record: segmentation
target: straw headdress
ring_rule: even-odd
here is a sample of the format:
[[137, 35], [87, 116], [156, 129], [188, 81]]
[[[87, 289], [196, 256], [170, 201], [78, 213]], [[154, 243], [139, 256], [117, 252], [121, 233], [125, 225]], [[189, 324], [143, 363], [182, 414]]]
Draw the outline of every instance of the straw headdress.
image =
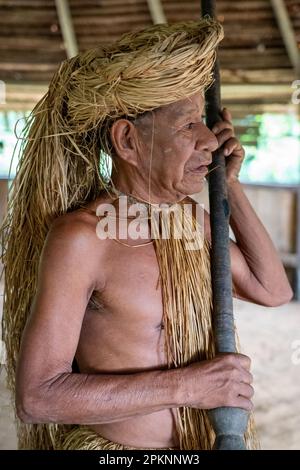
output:
[[[21, 337], [36, 290], [38, 265], [45, 238], [53, 218], [75, 209], [96, 198], [107, 183], [102, 170], [105, 165], [104, 154], [111, 154], [109, 132], [112, 122], [119, 117], [136, 117], [141, 114], [204, 91], [212, 82], [212, 68], [216, 54], [216, 47], [223, 36], [222, 26], [213, 20], [205, 18], [197, 22], [179, 23], [172, 25], [157, 25], [142, 31], [126, 34], [117, 42], [109, 46], [101, 46], [63, 62], [51, 81], [48, 91], [31, 113], [24, 130], [17, 173], [10, 192], [8, 214], [2, 228], [3, 260], [5, 271], [5, 283], [3, 329], [7, 355], [7, 366], [9, 385], [14, 390], [15, 371]], [[27, 426], [19, 424], [19, 444], [21, 448], [49, 449], [55, 447], [55, 441], [60, 432], [60, 427], [53, 425], [35, 425]]]

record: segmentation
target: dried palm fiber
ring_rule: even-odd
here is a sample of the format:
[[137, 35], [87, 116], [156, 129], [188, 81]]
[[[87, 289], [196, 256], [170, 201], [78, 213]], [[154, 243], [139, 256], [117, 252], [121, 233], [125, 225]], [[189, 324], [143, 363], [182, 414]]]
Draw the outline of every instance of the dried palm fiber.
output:
[[[215, 355], [215, 345], [213, 335], [211, 278], [210, 267], [210, 246], [196, 220], [191, 217], [185, 217], [181, 210], [182, 206], [177, 204], [177, 210], [171, 214], [175, 233], [180, 231], [180, 227], [184, 226], [183, 237], [175, 239], [174, 233], [168, 229], [168, 217], [160, 217], [162, 225], [167, 224], [164, 230], [172, 235], [168, 238], [156, 237], [154, 241], [159, 266], [162, 289], [166, 338], [166, 349], [169, 367], [181, 367], [197, 361], [212, 359]], [[208, 450], [212, 449], [215, 440], [215, 436], [206, 411], [194, 408], [185, 407], [177, 410], [177, 421], [180, 449], [195, 450], [193, 449]], [[246, 444], [249, 449], [258, 447], [253, 420], [251, 416], [245, 438]]]
[[[56, 450], [140, 450], [137, 448], [128, 446], [110, 441], [100, 436], [90, 429], [86, 427], [82, 426], [78, 426], [65, 434], [61, 436], [61, 441], [56, 443]], [[155, 450], [157, 449], [151, 448], [145, 448], [142, 450]], [[165, 448], [164, 450], [176, 450], [171, 448]]]
[[[101, 171], [105, 165], [104, 152], [111, 154], [109, 131], [113, 121], [122, 115], [135, 117], [140, 114], [189, 96], [204, 89], [210, 84], [212, 77], [211, 71], [215, 56], [215, 49], [223, 34], [221, 26], [212, 20], [204, 19], [198, 22], [155, 26], [141, 32], [129, 33], [111, 46], [98, 48], [79, 55], [62, 63], [50, 84], [48, 92], [36, 106], [27, 121], [21, 147], [17, 174], [10, 191], [8, 213], [1, 230], [5, 276], [3, 319], [3, 331], [7, 354], [7, 369], [9, 386], [14, 392], [15, 384], [15, 372], [21, 337], [36, 289], [38, 263], [46, 235], [53, 219], [62, 214], [76, 209], [97, 198], [107, 183]], [[25, 425], [18, 422], [19, 447], [30, 449], [53, 449], [60, 436], [68, 427], [53, 424], [45, 425]]]

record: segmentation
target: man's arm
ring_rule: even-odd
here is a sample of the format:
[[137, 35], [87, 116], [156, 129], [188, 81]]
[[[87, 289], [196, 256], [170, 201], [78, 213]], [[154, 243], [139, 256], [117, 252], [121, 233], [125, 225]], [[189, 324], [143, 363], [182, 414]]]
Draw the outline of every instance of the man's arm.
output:
[[240, 169], [245, 155], [244, 150], [239, 141], [234, 137], [234, 131], [229, 110], [223, 109], [223, 120], [215, 125], [213, 129], [219, 143], [219, 147], [223, 147], [226, 159], [226, 173], [228, 188], [228, 196], [231, 209], [230, 224], [236, 238], [236, 244], [231, 240], [231, 259], [234, 293], [237, 297], [267, 306], [276, 306], [286, 303], [291, 299], [293, 294], [280, 259], [270, 237], [254, 211], [244, 192], [241, 184], [238, 179]]
[[32, 307], [31, 315], [23, 336], [17, 372], [16, 403], [19, 417], [26, 422], [47, 422], [89, 424], [124, 419], [142, 412], [147, 413], [175, 405], [178, 387], [175, 386], [175, 375], [169, 378], [166, 372], [162, 381], [160, 371], [154, 371], [147, 374], [113, 375], [105, 374], [93, 375], [72, 373], [72, 364], [78, 344], [82, 323], [89, 297], [94, 289], [101, 291], [105, 283], [105, 278], [101, 264], [101, 254], [103, 242], [97, 238], [95, 228], [88, 228], [86, 222], [68, 220], [69, 216], [64, 221], [60, 220], [54, 225], [47, 238], [40, 262], [38, 288]]
[[276, 250], [266, 230], [257, 216], [247, 198], [239, 181], [237, 180], [228, 185], [228, 194], [231, 211], [230, 224], [236, 239], [236, 244], [231, 240], [231, 258], [234, 293], [237, 297], [267, 306], [277, 306], [289, 302], [293, 294], [285, 273], [282, 263]]
[[[158, 370], [127, 374], [82, 374], [72, 373], [72, 364], [78, 344], [82, 323], [89, 297], [94, 289], [101, 291], [105, 285], [105, 275], [102, 268], [101, 259], [104, 241], [97, 239], [94, 227], [87, 228], [82, 221], [71, 222], [70, 215], [55, 223], [47, 238], [40, 262], [37, 293], [33, 303], [31, 315], [24, 332], [18, 364], [16, 391], [16, 405], [19, 418], [27, 423], [41, 423], [92, 424], [119, 421], [138, 415], [142, 415], [168, 408], [183, 406], [193, 406], [207, 409], [219, 406], [238, 406], [248, 410], [252, 408], [250, 399], [254, 393], [251, 384], [252, 378], [249, 372], [250, 360], [244, 356], [235, 354], [217, 356], [213, 361], [204, 361], [185, 368], [174, 370]], [[99, 279], [99, 271], [103, 273]]]

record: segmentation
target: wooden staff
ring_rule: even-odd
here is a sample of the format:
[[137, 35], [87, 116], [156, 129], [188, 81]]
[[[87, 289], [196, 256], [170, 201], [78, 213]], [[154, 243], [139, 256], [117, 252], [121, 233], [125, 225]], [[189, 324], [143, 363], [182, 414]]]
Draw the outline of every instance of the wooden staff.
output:
[[[235, 335], [232, 296], [232, 282], [229, 243], [229, 219], [230, 211], [227, 194], [225, 171], [225, 158], [222, 150], [217, 150], [213, 156], [213, 166], [218, 168], [209, 174], [209, 184], [210, 217], [212, 241], [211, 263], [212, 275], [214, 330], [216, 345], [217, 353], [236, 353]], [[248, 414], [244, 409], [229, 407], [223, 407], [208, 411], [216, 436], [214, 449], [221, 450], [245, 450], [244, 434], [247, 428]], [[206, 94], [206, 114], [207, 124], [210, 129], [221, 119], [220, 110], [221, 112], [220, 78], [218, 60], [214, 68], [214, 83]], [[202, 16], [208, 15], [212, 18], [215, 18], [216, 0], [201, 0]]]

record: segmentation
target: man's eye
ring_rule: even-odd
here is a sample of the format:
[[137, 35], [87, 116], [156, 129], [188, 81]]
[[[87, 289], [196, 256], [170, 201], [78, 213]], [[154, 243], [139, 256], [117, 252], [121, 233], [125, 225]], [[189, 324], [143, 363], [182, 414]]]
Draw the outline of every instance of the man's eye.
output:
[[187, 124], [183, 127], [188, 130], [192, 130], [194, 127], [195, 126], [201, 122], [196, 123], [198, 122], [192, 122]]
[[203, 124], [204, 123], [205, 125], [205, 120], [206, 116], [204, 115], [202, 115], [201, 118], [202, 119], [198, 121], [200, 122], [193, 122], [189, 123], [184, 126], [187, 129], [192, 130], [195, 125], [199, 124]]

